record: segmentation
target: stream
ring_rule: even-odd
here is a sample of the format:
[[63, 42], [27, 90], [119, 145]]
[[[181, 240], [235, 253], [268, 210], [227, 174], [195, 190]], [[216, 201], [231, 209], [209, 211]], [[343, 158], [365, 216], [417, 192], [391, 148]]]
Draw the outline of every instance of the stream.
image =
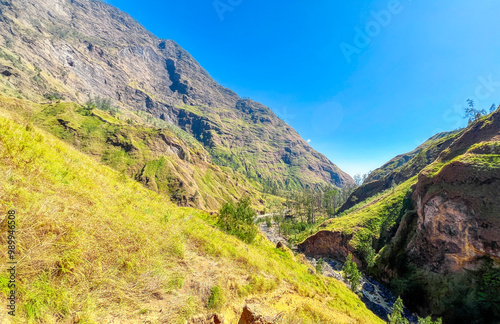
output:
[[[365, 306], [384, 321], [388, 321], [388, 315], [392, 313], [392, 308], [396, 298], [392, 294], [385, 286], [362, 273], [360, 296]], [[322, 258], [324, 262], [322, 271], [324, 276], [331, 277], [343, 282], [349, 287], [349, 283], [344, 280], [341, 270], [343, 266], [343, 262], [329, 258]], [[279, 241], [289, 246], [287, 239], [279, 234], [276, 224], [272, 222], [269, 228], [264, 221], [258, 225], [260, 229], [272, 243], [277, 244]], [[418, 323], [417, 317], [405, 308], [404, 310], [405, 316], [411, 323]], [[306, 255], [308, 261], [315, 268], [319, 259]], [[294, 252], [303, 253], [302, 251], [298, 251], [296, 246], [290, 247]]]

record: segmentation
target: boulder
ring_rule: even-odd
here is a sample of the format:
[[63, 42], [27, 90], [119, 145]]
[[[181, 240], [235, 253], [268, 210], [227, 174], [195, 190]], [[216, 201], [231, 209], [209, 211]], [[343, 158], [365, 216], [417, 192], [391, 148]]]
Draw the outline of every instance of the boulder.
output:
[[239, 321], [238, 320], [238, 324], [273, 324], [274, 320], [270, 317], [259, 314], [255, 305], [246, 305], [243, 309], [243, 311]]
[[194, 318], [193, 318], [187, 323], [190, 324], [220, 324], [224, 323], [224, 320], [222, 315], [216, 314], [209, 314], [211, 315], [198, 316]]

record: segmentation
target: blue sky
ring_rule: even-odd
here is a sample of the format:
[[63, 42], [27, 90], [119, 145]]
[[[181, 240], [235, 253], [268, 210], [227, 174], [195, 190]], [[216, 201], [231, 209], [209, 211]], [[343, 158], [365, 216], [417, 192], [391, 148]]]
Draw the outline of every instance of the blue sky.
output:
[[317, 0], [313, 2], [300, 1], [224, 0], [143, 0], [139, 2], [130, 0], [107, 0], [112, 4], [129, 13], [157, 36], [174, 40], [187, 50], [220, 84], [266, 105], [298, 131], [301, 136], [345, 171], [352, 175], [377, 168], [396, 155], [410, 151], [437, 132], [452, 130], [467, 125], [462, 113], [466, 98], [474, 99], [478, 107], [488, 109], [492, 103], [500, 104], [500, 29], [497, 19], [500, 8], [500, 1], [491, 0], [473, 1], [454, 0], [428, 1], [418, 0], [348, 1]]

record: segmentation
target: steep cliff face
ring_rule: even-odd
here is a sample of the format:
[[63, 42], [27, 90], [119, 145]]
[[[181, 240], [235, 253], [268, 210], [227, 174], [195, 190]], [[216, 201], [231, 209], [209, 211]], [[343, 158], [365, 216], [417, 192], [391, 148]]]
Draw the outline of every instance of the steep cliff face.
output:
[[0, 3], [1, 16], [0, 25], [0, 63], [5, 66], [1, 78], [0, 90], [9, 95], [39, 101], [42, 96], [53, 93], [61, 94], [68, 100], [84, 103], [90, 95], [113, 99], [113, 103], [121, 107], [123, 113], [141, 111], [179, 126], [201, 142], [219, 165], [228, 166], [269, 187], [278, 188], [296, 188], [318, 184], [333, 184], [339, 187], [352, 183], [352, 179], [322, 155], [315, 151], [289, 126], [277, 117], [269, 108], [250, 100], [243, 100], [232, 91], [217, 84], [203, 68], [185, 51], [173, 41], [158, 39], [129, 16], [111, 6], [96, 0], [55, 0], [47, 1], [25, 0], [5, 0]]
[[413, 197], [417, 205], [418, 222], [416, 239], [410, 244], [411, 256], [419, 264], [425, 264], [432, 270], [438, 272], [455, 272], [464, 269], [478, 269], [482, 257], [489, 257], [500, 261], [500, 112], [496, 112], [488, 118], [478, 122], [470, 128], [451, 145], [448, 150], [444, 151], [437, 161], [422, 171]]
[[500, 247], [498, 243], [498, 232], [500, 228], [495, 224], [478, 215], [467, 206], [467, 202], [462, 198], [452, 198], [445, 196], [437, 195], [423, 202], [422, 198], [418, 200], [418, 223], [416, 240], [409, 245], [410, 255], [416, 264], [426, 267], [435, 272], [444, 273], [460, 271], [464, 269], [471, 270], [477, 270], [480, 265], [479, 259], [484, 256], [500, 258]]
[[338, 231], [333, 231], [321, 230], [297, 246], [306, 254], [312, 256], [327, 256], [344, 262], [349, 253], [356, 251], [349, 243], [352, 238], [352, 234], [344, 234]]

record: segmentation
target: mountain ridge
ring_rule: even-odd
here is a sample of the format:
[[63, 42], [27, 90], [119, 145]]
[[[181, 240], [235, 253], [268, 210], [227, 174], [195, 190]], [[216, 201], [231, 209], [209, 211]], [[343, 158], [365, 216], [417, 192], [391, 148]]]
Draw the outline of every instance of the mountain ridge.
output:
[[[317, 227], [316, 233], [304, 239], [299, 245], [305, 252], [319, 257], [330, 256], [343, 261], [350, 252], [358, 264], [378, 279], [389, 284], [396, 295], [401, 295], [408, 308], [422, 316], [430, 315], [443, 318], [444, 323], [496, 323], [500, 318], [499, 304], [500, 281], [491, 278], [500, 278], [500, 250], [498, 246], [499, 221], [500, 163], [500, 107], [496, 110], [471, 122], [465, 129], [447, 134], [439, 134], [411, 153], [416, 153], [412, 159], [388, 172], [385, 176], [361, 186], [353, 195], [365, 194], [358, 204], [344, 211], [339, 217], [328, 220]], [[412, 177], [393, 186], [384, 187], [388, 180], [403, 179], [408, 176]], [[396, 161], [402, 157], [398, 156], [390, 161]]]
[[[143, 111], [169, 122], [174, 123], [191, 134], [207, 148], [217, 164], [230, 167], [247, 175], [272, 190], [283, 189], [295, 189], [330, 184], [340, 187], [353, 184], [353, 180], [323, 155], [310, 147], [295, 130], [280, 119], [267, 107], [248, 99], [242, 99], [233, 91], [223, 87], [213, 80], [194, 58], [174, 41], [157, 38], [127, 14], [101, 1], [87, 0], [58, 0], [48, 3], [39, 3], [32, 0], [5, 1], [0, 5], [4, 17], [0, 23], [0, 31], [4, 37], [5, 51], [22, 58], [18, 66], [8, 66], [15, 70], [9, 80], [13, 89], [34, 89], [17, 94], [36, 101], [42, 95], [53, 92], [60, 93], [70, 100], [83, 103], [91, 96], [110, 98], [125, 111]], [[238, 155], [231, 151], [235, 147], [240, 148]]]

